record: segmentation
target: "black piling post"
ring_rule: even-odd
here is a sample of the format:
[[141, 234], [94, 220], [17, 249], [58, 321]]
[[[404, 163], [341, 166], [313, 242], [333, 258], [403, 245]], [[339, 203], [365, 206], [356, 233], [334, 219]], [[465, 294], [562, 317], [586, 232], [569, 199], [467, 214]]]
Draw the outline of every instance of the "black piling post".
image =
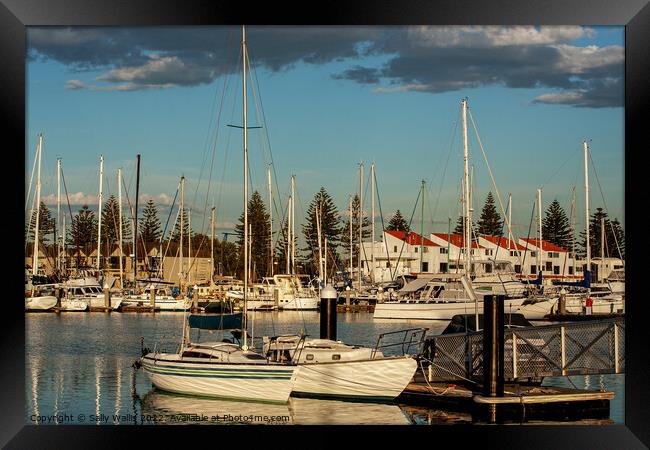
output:
[[[483, 395], [486, 397], [500, 397], [504, 395], [504, 341], [505, 339], [504, 296], [496, 296], [492, 295], [484, 297], [484, 318], [483, 341], [483, 361], [484, 383]], [[490, 422], [496, 422], [496, 404], [492, 403], [488, 405], [488, 417]]]
[[321, 292], [320, 307], [320, 338], [325, 339], [336, 340], [337, 336], [337, 312], [336, 305], [338, 296], [336, 291], [329, 283]]

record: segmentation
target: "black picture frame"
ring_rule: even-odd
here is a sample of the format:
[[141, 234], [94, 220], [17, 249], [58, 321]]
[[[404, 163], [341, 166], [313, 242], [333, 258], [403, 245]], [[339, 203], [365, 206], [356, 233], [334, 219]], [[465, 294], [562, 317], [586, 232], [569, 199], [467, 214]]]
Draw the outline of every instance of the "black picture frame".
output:
[[[129, 26], [233, 24], [353, 24], [542, 25], [625, 25], [625, 182], [626, 226], [627, 246], [627, 290], [632, 300], [626, 303], [626, 342], [625, 425], [593, 426], [472, 426], [391, 428], [377, 427], [368, 432], [347, 427], [362, 440], [383, 440], [389, 437], [409, 446], [417, 439], [424, 445], [436, 445], [447, 439], [464, 448], [470, 440], [481, 446], [492, 445], [501, 448], [643, 448], [650, 445], [650, 399], [648, 359], [644, 351], [650, 341], [649, 328], [645, 323], [647, 311], [641, 292], [643, 248], [645, 201], [647, 172], [644, 155], [648, 147], [642, 113], [649, 104], [650, 7], [647, 0], [606, 1], [558, 0], [542, 2], [533, 0], [495, 0], [480, 3], [463, 0], [392, 2], [385, 0], [286, 5], [275, 2], [258, 3], [156, 0], [103, 2], [99, 0], [0, 0], [0, 120], [4, 126], [5, 192], [12, 193], [16, 186], [24, 186], [23, 155], [26, 140], [25, 111], [25, 73], [26, 27], [54, 25]], [[0, 444], [12, 448], [114, 447], [131, 444], [136, 440], [168, 440], [170, 433], [182, 436], [184, 445], [219, 445], [236, 438], [246, 445], [261, 439], [285, 445], [310, 445], [325, 438], [350, 440], [327, 427], [281, 427], [263, 428], [213, 427], [148, 427], [32, 426], [24, 423], [25, 393], [24, 358], [24, 310], [19, 301], [22, 270], [17, 262], [24, 250], [14, 237], [24, 232], [22, 219], [13, 214], [1, 221], [0, 229], [10, 250], [4, 273], [11, 281], [0, 315], [2, 321], [0, 344], [2, 367], [0, 374], [0, 403], [4, 411], [0, 434]], [[22, 206], [24, 196], [6, 195], [7, 212], [17, 212]], [[287, 434], [279, 439], [268, 435], [279, 432]]]

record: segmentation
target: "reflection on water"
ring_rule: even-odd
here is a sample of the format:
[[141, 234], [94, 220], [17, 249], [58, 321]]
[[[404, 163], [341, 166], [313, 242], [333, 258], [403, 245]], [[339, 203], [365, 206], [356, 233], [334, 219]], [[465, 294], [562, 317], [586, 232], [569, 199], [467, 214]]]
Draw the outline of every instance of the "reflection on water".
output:
[[403, 425], [411, 423], [399, 407], [393, 404], [382, 404], [347, 402], [332, 400], [323, 400], [291, 397], [287, 404], [268, 404], [249, 402], [242, 402], [182, 396], [163, 392], [154, 389], [146, 394], [142, 402], [142, 412], [149, 419], [159, 423], [171, 424], [178, 423], [201, 424], [229, 423], [234, 424], [328, 424], [333, 425], [366, 424]]
[[[198, 423], [189, 416], [197, 416], [199, 423], [322, 424], [439, 424], [472, 422], [470, 415], [441, 411], [431, 408], [399, 405], [293, 398], [285, 406], [195, 398], [163, 393], [154, 389], [144, 373], [133, 369], [132, 364], [140, 355], [142, 337], [146, 346], [174, 351], [178, 348], [183, 322], [183, 313], [132, 314], [128, 313], [92, 313], [71, 315], [42, 314], [26, 315], [26, 422], [30, 424], [123, 424]], [[369, 313], [338, 314], [338, 338], [349, 343], [374, 346], [378, 334], [413, 327], [427, 327], [432, 334], [439, 334], [447, 325], [441, 321], [374, 321]], [[251, 312], [251, 317], [255, 322], [255, 337], [303, 332], [313, 336], [319, 335], [319, 316], [317, 312]], [[544, 385], [572, 387], [571, 382], [580, 388], [612, 390], [617, 394], [611, 404], [611, 417], [617, 423], [623, 423], [624, 376], [601, 375], [596, 377], [546, 378]], [[201, 339], [211, 339], [204, 330]]]

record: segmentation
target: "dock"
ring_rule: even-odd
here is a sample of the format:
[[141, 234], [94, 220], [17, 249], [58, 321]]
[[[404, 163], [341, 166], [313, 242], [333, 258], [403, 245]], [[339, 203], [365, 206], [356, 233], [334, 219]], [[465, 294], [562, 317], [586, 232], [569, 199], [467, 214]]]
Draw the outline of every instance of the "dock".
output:
[[121, 306], [121, 312], [130, 312], [145, 313], [156, 312], [160, 311], [160, 307], [155, 307], [155, 308], [149, 305], [143, 305], [141, 306]]
[[375, 305], [366, 304], [362, 304], [354, 305], [356, 304], [348, 305], [343, 305], [339, 304], [337, 307], [337, 313], [352, 312], [356, 313], [361, 312], [365, 312], [374, 313]]
[[[610, 412], [610, 402], [614, 397], [614, 393], [609, 391], [583, 390], [555, 387], [530, 386], [518, 384], [505, 384], [503, 397], [489, 397], [484, 395], [480, 386], [476, 385], [472, 387], [465, 384], [437, 383], [427, 383], [421, 375], [409, 384], [397, 399], [398, 404], [433, 407], [471, 415], [472, 421], [483, 422], [522, 422], [539, 420], [564, 422], [588, 419], [597, 420], [609, 419]], [[496, 415], [490, 417], [491, 409]]]
[[590, 314], [588, 315], [583, 313], [581, 314], [550, 314], [545, 317], [545, 319], [550, 321], [565, 322], [590, 321], [596, 321], [606, 319], [616, 319], [625, 317], [625, 313], [602, 313]]

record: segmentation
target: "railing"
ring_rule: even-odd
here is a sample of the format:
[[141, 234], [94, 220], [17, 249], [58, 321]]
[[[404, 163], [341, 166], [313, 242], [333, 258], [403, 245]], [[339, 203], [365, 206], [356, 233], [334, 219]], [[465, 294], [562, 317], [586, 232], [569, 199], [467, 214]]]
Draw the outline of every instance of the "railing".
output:
[[[625, 369], [625, 324], [622, 318], [601, 320], [596, 322], [567, 323], [554, 325], [507, 329], [504, 334], [504, 376], [505, 380], [530, 379], [537, 379], [548, 376], [561, 376], [585, 374], [623, 373]], [[483, 375], [483, 362], [482, 333], [474, 333], [437, 336], [427, 340], [424, 354], [430, 362], [429, 373], [429, 380], [481, 379]]]
[[[411, 328], [409, 329], [399, 330], [380, 334], [376, 344], [371, 353], [371, 358], [374, 358], [379, 350], [394, 347], [401, 347], [401, 354], [403, 355], [411, 353], [412, 348], [419, 354], [425, 341], [426, 332], [429, 328]], [[403, 333], [402, 339], [397, 342], [381, 343], [387, 336], [397, 336]]]

